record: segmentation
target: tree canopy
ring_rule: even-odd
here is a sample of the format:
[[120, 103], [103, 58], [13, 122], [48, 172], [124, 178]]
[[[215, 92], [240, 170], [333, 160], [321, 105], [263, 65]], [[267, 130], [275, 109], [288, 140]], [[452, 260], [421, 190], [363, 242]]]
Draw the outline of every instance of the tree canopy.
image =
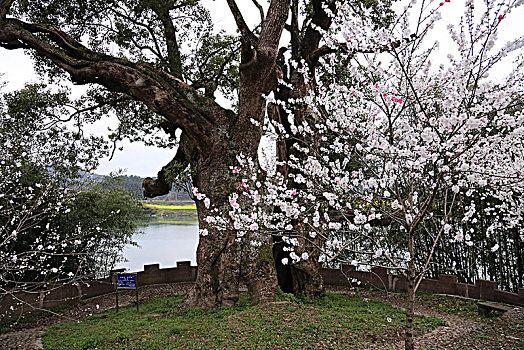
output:
[[[241, 36], [234, 37], [212, 32], [209, 13], [198, 1], [140, 1], [80, 2], [50, 1], [32, 2], [7, 0], [0, 3], [0, 46], [9, 49], [26, 49], [34, 56], [41, 73], [56, 81], [68, 76], [75, 84], [94, 84], [83, 101], [86, 105], [77, 115], [88, 121], [112, 111], [120, 118], [121, 126], [111, 137], [116, 140], [129, 135], [133, 138], [154, 135], [156, 130], [164, 130], [175, 141], [177, 128], [183, 130], [175, 161], [182, 168], [191, 165], [193, 185], [206, 191], [213, 201], [227, 203], [227, 195], [235, 185], [229, 180], [228, 167], [240, 151], [256, 156], [262, 128], [252, 125], [251, 119], [263, 122], [265, 111], [264, 94], [268, 94], [277, 82], [276, 63], [279, 41], [288, 16], [290, 0], [271, 1], [258, 27], [252, 31], [245, 23], [235, 1], [228, 0], [227, 4], [236, 21]], [[189, 304], [211, 307], [216, 303], [233, 304], [238, 298], [239, 270], [231, 265], [232, 261], [240, 261], [238, 245], [228, 243], [234, 241], [235, 232], [220, 232], [210, 227], [215, 233], [200, 240], [198, 259], [199, 275], [194, 293], [187, 298]], [[253, 300], [272, 298], [276, 282], [272, 274], [249, 272], [267, 269], [271, 270], [271, 264], [251, 259], [253, 267], [244, 269], [244, 278], [252, 291]], [[166, 194], [170, 187], [163, 170], [158, 176], [145, 182], [145, 192], [150, 196]], [[238, 96], [236, 111], [221, 107], [213, 98], [218, 89], [227, 96]], [[200, 224], [205, 229], [206, 207], [199, 208]], [[257, 284], [274, 286], [263, 293]], [[269, 284], [263, 275], [271, 279]]]

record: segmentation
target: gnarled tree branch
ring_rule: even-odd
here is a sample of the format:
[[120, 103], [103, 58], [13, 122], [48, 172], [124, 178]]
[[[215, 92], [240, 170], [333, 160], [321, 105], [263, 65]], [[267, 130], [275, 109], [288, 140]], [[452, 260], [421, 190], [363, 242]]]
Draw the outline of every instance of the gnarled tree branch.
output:
[[[144, 190], [143, 193], [145, 198], [151, 198], [167, 194], [172, 188], [172, 172], [176, 169], [182, 170], [187, 168], [191, 160], [191, 158], [196, 156], [191, 154], [194, 147], [185, 135], [181, 135], [177, 152], [174, 158], [157, 173], [157, 178], [155, 179], [149, 177], [144, 180], [142, 186]], [[176, 126], [168, 122], [161, 124], [161, 126], [166, 132], [174, 137]]]
[[0, 3], [0, 23], [5, 19], [8, 12], [14, 1], [15, 0], [1, 0]]
[[136, 63], [92, 51], [79, 43], [65, 33], [50, 25], [32, 24], [9, 18], [4, 21], [0, 27], [0, 46], [11, 49], [17, 46], [34, 50], [40, 55], [47, 58], [70, 74], [72, 80], [78, 84], [97, 83], [114, 92], [120, 92], [130, 95], [135, 99], [143, 102], [155, 112], [165, 117], [178, 125], [189, 138], [203, 151], [211, 147], [213, 134], [216, 130], [216, 124], [220, 123], [220, 119], [226, 119], [231, 112], [221, 107], [210, 99], [202, 97], [192, 88], [179, 79], [168, 74], [159, 71], [145, 63]]

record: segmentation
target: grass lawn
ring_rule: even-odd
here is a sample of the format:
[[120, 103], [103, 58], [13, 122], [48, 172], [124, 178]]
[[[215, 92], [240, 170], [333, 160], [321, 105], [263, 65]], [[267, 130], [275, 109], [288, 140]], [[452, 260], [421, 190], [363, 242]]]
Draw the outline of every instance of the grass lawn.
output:
[[[404, 312], [380, 301], [367, 300], [357, 297], [330, 293], [324, 298], [309, 302], [304, 302], [284, 293], [278, 302], [251, 307], [247, 296], [244, 292], [234, 308], [219, 307], [207, 312], [200, 309], [176, 310], [176, 306], [181, 302], [183, 296], [157, 297], [140, 305], [139, 315], [133, 305], [120, 309], [118, 315], [113, 309], [86, 318], [79, 323], [58, 324], [46, 329], [43, 339], [44, 349], [235, 349], [277, 349], [281, 348], [298, 349], [326, 348], [333, 349], [358, 349], [368, 347], [372, 344], [387, 344], [397, 340], [402, 333], [405, 319]], [[416, 317], [415, 324], [418, 334], [428, 332], [444, 323], [435, 317]]]
[[[478, 300], [470, 299], [466, 299], [458, 297], [445, 296], [431, 293], [432, 292], [421, 291], [417, 291], [417, 303], [423, 304], [437, 308], [442, 312], [455, 314], [459, 314], [463, 317], [466, 317], [471, 319], [482, 320], [483, 318], [479, 317], [477, 304]], [[407, 293], [402, 291], [401, 295], [407, 299]], [[493, 313], [493, 315], [498, 315], [497, 313]]]

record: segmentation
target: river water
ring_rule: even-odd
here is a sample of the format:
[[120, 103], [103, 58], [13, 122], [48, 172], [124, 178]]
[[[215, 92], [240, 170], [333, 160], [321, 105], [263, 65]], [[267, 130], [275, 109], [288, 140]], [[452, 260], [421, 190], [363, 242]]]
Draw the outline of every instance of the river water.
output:
[[134, 234], [133, 241], [138, 243], [141, 247], [127, 246], [124, 248], [123, 255], [129, 261], [118, 264], [116, 268], [125, 268], [129, 271], [142, 271], [145, 264], [152, 264], [159, 263], [161, 268], [172, 267], [176, 266], [176, 261], [191, 261], [191, 265], [196, 265], [196, 251], [198, 243], [198, 223], [186, 223], [182, 224], [162, 223], [139, 227], [143, 234]]

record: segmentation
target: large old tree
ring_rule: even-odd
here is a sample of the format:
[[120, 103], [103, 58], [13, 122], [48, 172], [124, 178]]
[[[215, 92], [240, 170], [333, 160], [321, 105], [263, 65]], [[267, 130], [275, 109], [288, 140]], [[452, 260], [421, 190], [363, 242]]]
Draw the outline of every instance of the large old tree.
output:
[[[290, 159], [305, 156], [295, 149], [295, 145], [317, 148], [319, 139], [318, 135], [298, 135], [292, 129], [302, 125], [314, 125], [325, 120], [307, 105], [305, 97], [319, 93], [319, 82], [327, 83], [333, 80], [351, 84], [348, 69], [351, 58], [358, 51], [366, 51], [357, 47], [350, 51], [345, 42], [328, 46], [322, 32], [339, 32], [340, 26], [334, 20], [340, 8], [350, 7], [358, 18], [369, 22], [375, 28], [385, 25], [393, 19], [393, 13], [390, 8], [391, 4], [389, 0], [338, 1], [338, 6], [336, 1], [311, 1], [304, 4], [297, 0], [291, 1], [290, 22], [286, 25], [290, 38], [286, 61], [281, 48], [277, 67], [284, 83], [278, 85], [273, 93], [279, 104], [269, 104], [268, 114], [274, 122], [281, 124], [287, 134], [294, 136], [280, 138], [277, 148], [277, 159], [283, 164], [278, 171], [289, 181], [288, 185], [298, 190], [304, 186], [293, 182], [286, 164]], [[306, 252], [310, 258], [291, 264], [282, 264], [282, 259], [289, 258], [289, 247], [282, 240], [279, 234], [273, 236], [274, 245], [273, 249], [279, 284], [283, 291], [298, 294], [304, 293], [308, 298], [323, 293], [323, 282], [318, 261], [319, 255], [319, 247], [323, 247], [324, 239], [320, 236], [301, 240], [296, 252], [300, 255]], [[320, 62], [324, 55], [343, 55], [342, 64], [335, 66], [330, 73]], [[306, 233], [309, 228], [298, 220], [293, 223], [295, 233], [299, 232], [298, 237], [309, 237]], [[387, 50], [387, 47], [379, 47], [374, 50]], [[293, 118], [287, 117], [290, 111]], [[367, 51], [373, 51], [369, 47]]]
[[[204, 219], [211, 214], [228, 216], [230, 195], [241, 186], [231, 175], [229, 167], [236, 163], [235, 157], [241, 153], [256, 160], [266, 111], [266, 101], [263, 96], [273, 92], [276, 98], [284, 101], [299, 99], [316, 90], [315, 75], [319, 58], [337, 50], [323, 45], [321, 31], [329, 30], [333, 23], [330, 14], [337, 11], [335, 0], [270, 0], [266, 11], [254, 0], [250, 2], [260, 11], [260, 23], [251, 29], [234, 0], [226, 0], [237, 26], [239, 37], [214, 33], [209, 13], [197, 0], [112, 0], [106, 1], [54, 0], [26, 1], [0, 0], [0, 46], [10, 50], [23, 49], [35, 58], [38, 70], [54, 80], [69, 79], [76, 84], [91, 86], [86, 98], [91, 107], [81, 110], [89, 122], [111, 111], [119, 117], [121, 125], [112, 136], [116, 141], [125, 137], [140, 139], [139, 134], [153, 134], [156, 129], [163, 129], [175, 141], [178, 128], [182, 131], [176, 156], [154, 179], [148, 179], [144, 184], [146, 196], [152, 197], [169, 192], [172, 172], [190, 166], [192, 184], [208, 197], [212, 205], [208, 207], [204, 201], [197, 201], [200, 229], [208, 234], [201, 236], [197, 253], [198, 275], [194, 290], [186, 299], [186, 304], [208, 308], [216, 304], [233, 305], [238, 298], [238, 287], [241, 280], [247, 284], [253, 303], [271, 299], [279, 283], [284, 291], [303, 292], [310, 296], [320, 293], [323, 289], [317, 261], [318, 254], [304, 242], [303, 247], [313, 258], [292, 266], [279, 264], [284, 253], [278, 234], [271, 240], [269, 236], [261, 246], [251, 245], [249, 235], [239, 242], [234, 229], [219, 229]], [[372, 7], [376, 16], [373, 20], [380, 23], [389, 2], [363, 1], [350, 1], [348, 5]], [[296, 123], [315, 121], [316, 116], [298, 103], [292, 112]], [[288, 129], [292, 126], [283, 109], [273, 105], [267, 114]], [[223, 108], [214, 100], [217, 91], [236, 102], [235, 109]], [[283, 141], [278, 148], [278, 157], [284, 161], [293, 154], [292, 143]], [[284, 29], [290, 33], [290, 42], [278, 49]], [[312, 79], [306, 82], [300, 73], [306, 67], [312, 74]], [[271, 244], [277, 243], [271, 255]]]
[[[266, 103], [262, 95], [268, 93], [275, 87], [277, 80], [275, 68], [279, 41], [289, 13], [290, 0], [272, 0], [255, 34], [246, 24], [234, 0], [227, 1], [240, 33], [240, 60], [237, 64], [239, 78], [237, 111], [221, 107], [212, 97], [218, 86], [227, 86], [227, 74], [235, 74], [235, 39], [213, 34], [206, 26], [210, 14], [195, 0], [143, 1], [26, 1], [1, 0], [0, 5], [0, 45], [7, 49], [23, 49], [34, 55], [42, 69], [55, 79], [66, 72], [74, 84], [95, 84], [105, 89], [92, 90], [93, 110], [98, 107], [106, 111], [113, 107], [123, 115], [132, 115], [121, 111], [150, 110], [162, 119], [156, 124], [148, 120], [152, 126], [161, 127], [175, 138], [175, 130], [182, 129], [182, 137], [174, 163], [191, 165], [193, 185], [203, 191], [218, 210], [228, 211], [228, 197], [237, 185], [229, 177], [229, 167], [239, 153], [256, 157], [262, 130], [249, 120], [263, 121]], [[277, 286], [273, 260], [264, 246], [257, 250], [249, 250], [249, 256], [244, 256], [234, 230], [218, 230], [204, 220], [209, 210], [202, 202], [197, 201], [200, 229], [207, 229], [208, 235], [201, 236], [197, 253], [198, 275], [194, 290], [186, 299], [186, 304], [209, 308], [216, 304], [233, 305], [238, 298], [238, 286], [241, 279], [247, 284], [253, 303], [271, 299]], [[161, 173], [158, 179], [145, 187], [150, 196], [159, 195], [167, 189]], [[182, 42], [200, 56], [192, 62], [181, 49]], [[136, 112], [136, 124], [145, 125], [144, 117]], [[197, 40], [186, 35], [190, 31], [196, 32]]]

